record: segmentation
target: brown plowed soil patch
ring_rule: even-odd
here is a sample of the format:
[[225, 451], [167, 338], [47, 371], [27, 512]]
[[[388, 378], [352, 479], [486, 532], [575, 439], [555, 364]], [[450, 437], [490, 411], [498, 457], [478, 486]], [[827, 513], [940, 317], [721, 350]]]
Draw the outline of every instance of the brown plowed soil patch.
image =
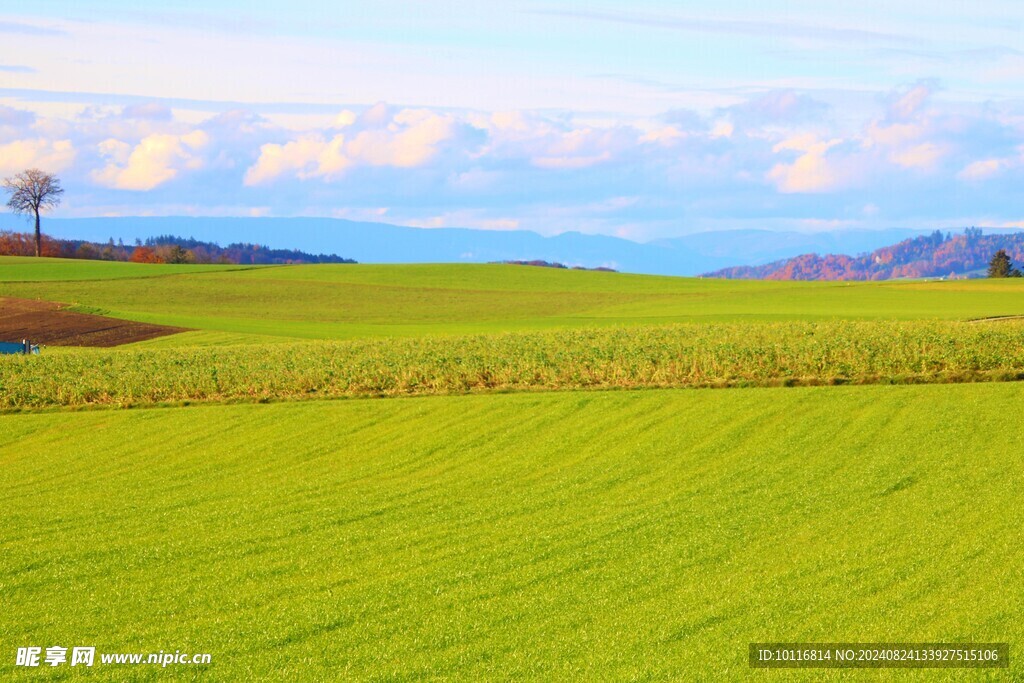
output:
[[71, 312], [63, 309], [61, 304], [43, 301], [0, 297], [0, 341], [19, 342], [24, 338], [35, 344], [67, 346], [111, 347], [186, 331], [186, 329], [123, 320], [100, 316]]

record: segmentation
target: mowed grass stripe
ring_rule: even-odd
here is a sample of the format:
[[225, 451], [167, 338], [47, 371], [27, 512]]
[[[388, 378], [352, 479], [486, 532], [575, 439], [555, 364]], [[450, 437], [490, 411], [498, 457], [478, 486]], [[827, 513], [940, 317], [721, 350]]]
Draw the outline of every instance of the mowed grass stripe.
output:
[[[734, 679], [746, 675], [746, 643], [753, 640], [1009, 640], [1015, 648], [1022, 642], [1024, 438], [1005, 421], [1024, 402], [1024, 385], [905, 386], [776, 390], [465, 396], [418, 400], [193, 407], [171, 410], [12, 415], [0, 420], [0, 512], [9, 531], [0, 542], [5, 612], [0, 639], [8, 649], [27, 644], [95, 644], [104, 651], [176, 649], [213, 652], [212, 678], [363, 679]], [[55, 432], [90, 434], [55, 449]], [[126, 670], [95, 669], [96, 679], [122, 680]]]

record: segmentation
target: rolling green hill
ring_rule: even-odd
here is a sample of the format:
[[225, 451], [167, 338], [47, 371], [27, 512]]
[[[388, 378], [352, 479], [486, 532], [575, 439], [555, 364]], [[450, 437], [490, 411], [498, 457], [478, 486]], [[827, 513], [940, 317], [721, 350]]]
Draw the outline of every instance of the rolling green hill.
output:
[[495, 265], [331, 265], [246, 268], [215, 266], [176, 266], [0, 258], [0, 296], [38, 298], [75, 305], [75, 310], [205, 331], [154, 341], [155, 345], [254, 340], [259, 336], [322, 339], [468, 334], [571, 328], [711, 321], [723, 322], [855, 319], [963, 319], [1024, 314], [1024, 282], [988, 281], [853, 283], [815, 283], [703, 280]]

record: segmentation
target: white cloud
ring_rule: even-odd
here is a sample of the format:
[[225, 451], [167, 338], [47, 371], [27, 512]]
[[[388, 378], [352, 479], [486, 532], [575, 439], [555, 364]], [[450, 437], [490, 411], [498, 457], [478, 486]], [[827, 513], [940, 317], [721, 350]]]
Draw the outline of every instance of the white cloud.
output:
[[1012, 162], [1007, 159], [993, 158], [976, 161], [969, 164], [957, 173], [957, 177], [963, 180], [970, 181], [983, 181], [993, 177], [1012, 166]]
[[513, 131], [521, 133], [526, 133], [531, 129], [531, 125], [528, 121], [526, 116], [520, 111], [510, 110], [512, 111], [496, 112], [491, 115], [489, 122], [493, 128], [505, 131]]
[[634, 147], [641, 136], [637, 130], [633, 129], [626, 130], [621, 128], [599, 129], [590, 127], [574, 128], [568, 126], [562, 130], [553, 130], [547, 126], [541, 130], [541, 135], [525, 142], [523, 151], [532, 151], [531, 164], [537, 168], [570, 170], [588, 168], [612, 161], [615, 157]]
[[787, 89], [785, 90], [774, 90], [737, 105], [722, 110], [730, 119], [745, 128], [750, 127], [792, 125], [804, 122], [818, 123], [829, 114], [829, 106], [805, 94]]
[[333, 127], [339, 129], [348, 127], [352, 125], [357, 121], [358, 117], [356, 113], [347, 109], [339, 113], [334, 120]]
[[348, 132], [335, 135], [329, 139], [319, 135], [308, 135], [283, 144], [273, 143], [261, 145], [259, 159], [245, 174], [245, 184], [250, 186], [267, 183], [284, 175], [291, 174], [301, 179], [318, 178], [329, 180], [335, 179], [354, 166], [370, 166], [409, 169], [426, 165], [440, 152], [444, 145], [458, 137], [462, 124], [453, 116], [424, 109], [403, 109], [392, 115], [387, 104], [377, 104], [358, 117], [344, 111], [335, 122], [335, 129], [342, 123]]
[[731, 122], [721, 121], [714, 125], [711, 131], [711, 138], [731, 138], [735, 130], [735, 127]]
[[775, 164], [768, 173], [768, 178], [773, 181], [782, 193], [817, 193], [838, 189], [843, 185], [845, 178], [841, 167], [827, 158], [828, 151], [843, 142], [839, 139], [821, 141], [813, 136], [804, 135], [787, 139], [774, 146], [773, 152], [797, 151], [802, 153], [790, 164]]
[[109, 159], [112, 164], [123, 165], [127, 164], [133, 149], [132, 145], [117, 139], [112, 138], [102, 141], [97, 147], [100, 154]]
[[863, 143], [865, 147], [883, 146], [888, 147], [898, 147], [911, 144], [927, 136], [930, 132], [929, 127], [924, 122], [902, 123], [885, 123], [874, 120], [869, 126]]
[[891, 161], [897, 165], [909, 169], [934, 170], [939, 161], [946, 155], [948, 150], [942, 145], [930, 142], [913, 146], [896, 151], [890, 154]]
[[656, 143], [662, 145], [671, 145], [690, 136], [687, 132], [671, 125], [646, 132], [639, 138], [639, 142], [644, 143]]
[[285, 144], [265, 144], [260, 147], [260, 154], [256, 163], [246, 171], [244, 183], [250, 186], [266, 183], [290, 172], [296, 174], [301, 178], [308, 177], [312, 165], [326, 147], [326, 143], [320, 137], [303, 137]]
[[452, 116], [435, 114], [427, 110], [407, 110], [400, 111], [385, 129], [366, 130], [356, 134], [344, 148], [348, 156], [371, 166], [391, 166], [401, 168], [411, 168], [423, 165], [434, 157], [440, 144], [454, 136], [455, 120]]
[[71, 140], [49, 140], [41, 138], [16, 140], [9, 143], [0, 145], [0, 174], [7, 175], [20, 172], [29, 168], [39, 168], [45, 171], [53, 173], [63, 171], [68, 168], [75, 162], [76, 152]]
[[144, 138], [133, 148], [121, 141], [110, 139], [103, 142], [98, 146], [100, 154], [109, 160], [108, 165], [91, 173], [93, 181], [103, 186], [115, 189], [139, 191], [150, 190], [175, 178], [184, 170], [196, 170], [203, 167], [204, 161], [200, 151], [209, 144], [209, 136], [200, 129], [184, 135], [152, 134]]
[[345, 135], [338, 135], [322, 146], [316, 158], [316, 170], [313, 174], [330, 178], [338, 176], [353, 165], [353, 161], [344, 151]]
[[888, 113], [890, 118], [897, 121], [907, 120], [920, 112], [936, 90], [936, 85], [928, 80], [918, 83], [907, 89], [894, 93], [889, 101]]
[[970, 212], [1000, 218], [995, 205], [1015, 206], [1009, 183], [981, 183], [1024, 168], [1024, 105], [929, 102], [934, 86], [918, 83], [886, 99], [872, 94], [865, 109], [854, 111], [785, 91], [749, 99], [749, 106], [714, 109], [703, 115], [678, 112], [626, 122], [599, 114], [506, 110], [496, 112], [394, 107], [384, 103], [318, 113], [300, 128], [242, 109], [214, 115], [157, 106], [85, 106], [60, 111], [8, 98], [0, 100], [0, 163], [14, 171], [30, 165], [57, 167], [69, 188], [92, 185], [82, 203], [65, 209], [85, 216], [87, 207], [134, 206], [133, 214], [189, 206], [188, 212], [222, 211], [224, 193], [230, 193], [241, 215], [333, 215], [409, 224], [531, 229], [551, 234], [568, 229], [594, 233], [665, 236], [685, 226], [735, 227], [763, 220], [765, 225], [801, 228], [801, 219], [853, 220], [872, 225], [934, 213], [949, 222]]

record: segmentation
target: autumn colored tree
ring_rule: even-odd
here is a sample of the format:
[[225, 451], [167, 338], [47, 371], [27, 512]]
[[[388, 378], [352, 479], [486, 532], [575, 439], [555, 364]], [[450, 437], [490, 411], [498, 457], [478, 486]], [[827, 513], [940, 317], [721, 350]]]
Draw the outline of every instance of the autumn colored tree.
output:
[[137, 246], [134, 249], [130, 258], [130, 262], [141, 263], [163, 263], [164, 261], [157, 255], [153, 249], [147, 246]]
[[28, 256], [32, 254], [34, 246], [33, 241], [28, 234], [3, 231], [0, 234], [0, 255], [21, 256]]
[[35, 223], [35, 256], [42, 256], [42, 243], [40, 225], [40, 213], [45, 210], [54, 208], [59, 205], [64, 191], [55, 175], [33, 168], [5, 179], [2, 186], [11, 195], [6, 205], [16, 214], [34, 215]]
[[155, 248], [156, 253], [163, 262], [171, 264], [183, 264], [195, 262], [195, 256], [191, 251], [184, 249], [180, 244], [173, 244], [169, 245], [161, 245]]

